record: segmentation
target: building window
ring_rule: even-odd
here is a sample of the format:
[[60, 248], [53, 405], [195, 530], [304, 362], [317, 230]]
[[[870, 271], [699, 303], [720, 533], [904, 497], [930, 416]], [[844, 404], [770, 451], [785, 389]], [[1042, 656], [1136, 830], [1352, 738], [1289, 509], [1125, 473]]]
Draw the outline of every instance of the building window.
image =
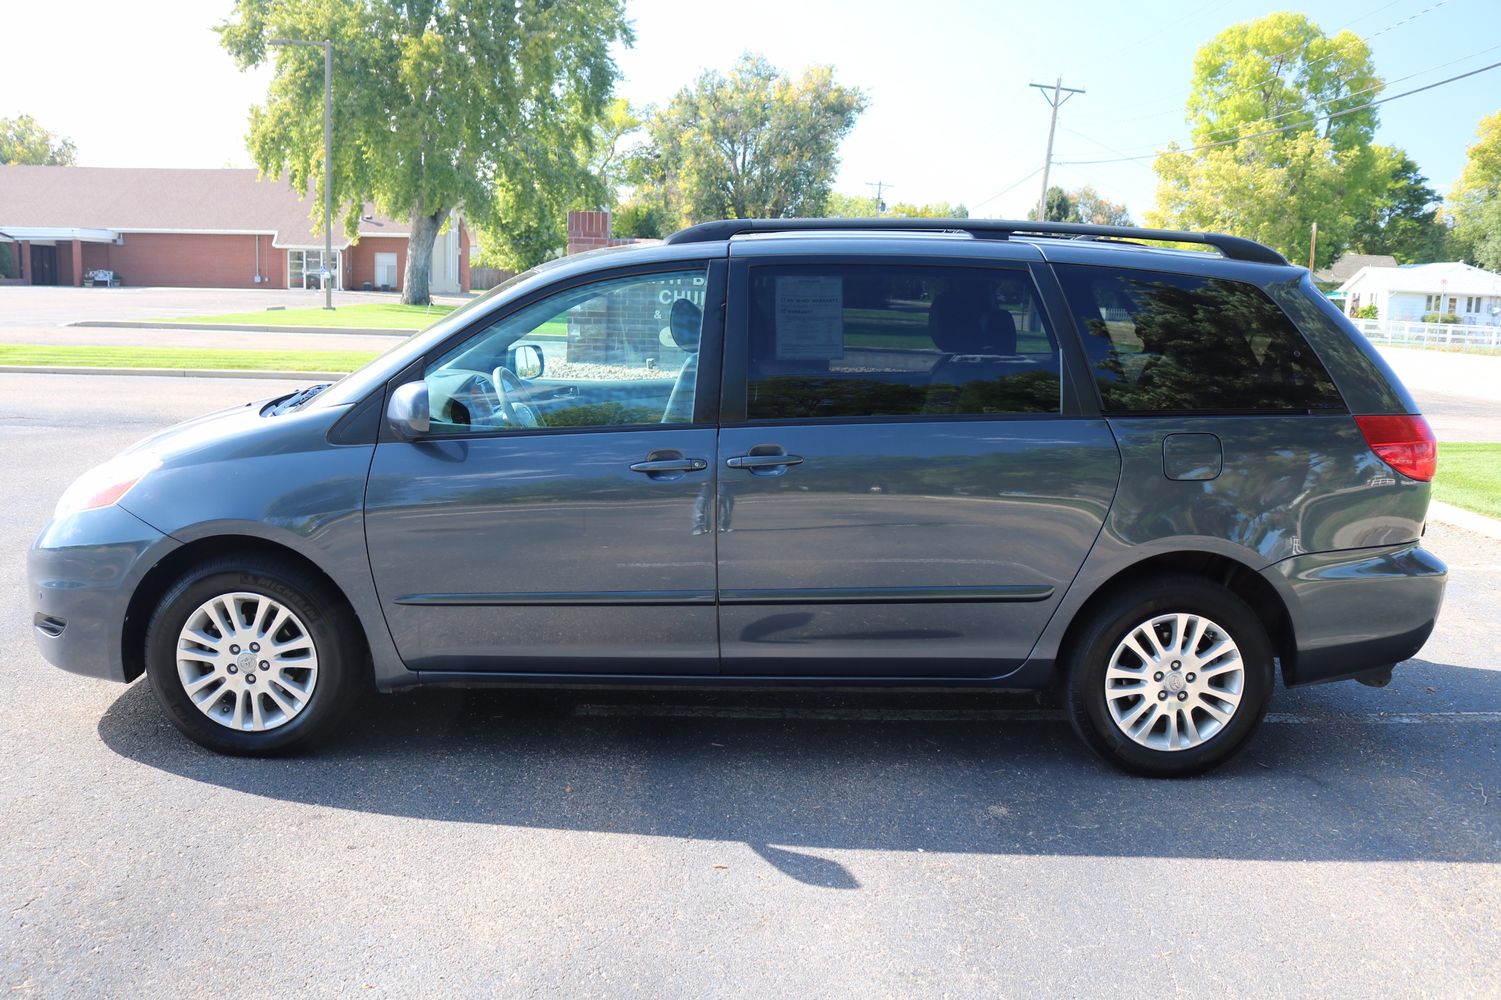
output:
[[1438, 312], [1441, 306], [1442, 298], [1440, 295], [1427, 295], [1425, 298], [1425, 311], [1430, 312]]
[[1466, 313], [1474, 314], [1481, 311], [1481, 297], [1466, 297]]
[[[319, 289], [323, 288], [321, 275], [324, 267], [324, 255], [322, 250], [300, 250], [294, 249], [288, 251], [288, 288]], [[328, 265], [329, 279], [333, 288], [342, 288], [341, 263], [341, 251], [334, 249]]]

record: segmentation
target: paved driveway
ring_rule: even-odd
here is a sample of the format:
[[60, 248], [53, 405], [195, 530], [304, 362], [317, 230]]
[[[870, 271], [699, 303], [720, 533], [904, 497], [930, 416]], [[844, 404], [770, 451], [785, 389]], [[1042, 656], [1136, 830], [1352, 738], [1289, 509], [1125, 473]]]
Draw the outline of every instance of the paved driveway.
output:
[[1501, 958], [1501, 695], [1500, 544], [1431, 524], [1426, 540], [1455, 571], [1439, 632], [1385, 691], [1343, 684], [1277, 694], [1270, 722], [1239, 761], [1204, 779], [1168, 783], [1124, 777], [1092, 761], [1053, 714], [1005, 699], [948, 696], [552, 695], [428, 691], [378, 700], [326, 752], [283, 760], [230, 760], [196, 749], [161, 719], [149, 690], [74, 677], [45, 666], [32, 646], [22, 553], [65, 484], [82, 469], [163, 423], [281, 388], [267, 383], [0, 375], [0, 781], [0, 985], [20, 996], [194, 996], [883, 997], [1495, 995]]

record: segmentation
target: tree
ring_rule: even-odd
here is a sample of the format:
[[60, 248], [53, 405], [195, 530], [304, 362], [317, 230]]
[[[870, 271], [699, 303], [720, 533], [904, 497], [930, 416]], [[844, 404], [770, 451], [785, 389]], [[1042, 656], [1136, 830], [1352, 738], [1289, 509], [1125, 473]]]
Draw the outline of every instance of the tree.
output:
[[1110, 201], [1097, 193], [1093, 187], [1087, 185], [1074, 191], [1070, 195], [1074, 203], [1077, 221], [1099, 225], [1128, 226], [1133, 224], [1129, 212], [1124, 204]]
[[13, 118], [0, 118], [0, 165], [50, 165], [71, 166], [76, 164], [77, 154], [76, 147], [72, 140], [58, 135], [46, 129], [31, 116], [23, 114]]
[[1451, 197], [1455, 246], [1466, 261], [1489, 270], [1501, 271], [1501, 110], [1482, 119], [1477, 130], [1477, 141], [1469, 147], [1467, 163]]
[[[1085, 223], [1104, 225], [1128, 226], [1133, 223], [1124, 204], [1112, 202], [1102, 196], [1091, 186], [1087, 185], [1069, 192], [1055, 185], [1048, 188], [1045, 201], [1046, 221]], [[1035, 207], [1027, 213], [1028, 220], [1036, 220], [1037, 213]]]
[[831, 191], [820, 216], [831, 218], [863, 218], [881, 216], [889, 218], [968, 218], [968, 211], [963, 204], [953, 204], [943, 201], [920, 204], [901, 202], [892, 205], [883, 213], [877, 212], [874, 195], [849, 195]]
[[1431, 262], [1445, 257], [1448, 231], [1439, 218], [1441, 195], [1430, 187], [1416, 164], [1404, 151], [1393, 147], [1375, 146], [1374, 176], [1378, 185], [1362, 216], [1357, 218], [1350, 236], [1350, 249], [1356, 253], [1393, 255], [1401, 263]]
[[[482, 227], [504, 223], [532, 233], [591, 178], [588, 159], [617, 75], [609, 45], [632, 40], [620, 0], [421, 0], [363, 0], [237, 0], [233, 16], [219, 28], [221, 42], [243, 69], [271, 59], [270, 38], [331, 39], [333, 43], [334, 137], [333, 196], [347, 233], [354, 231], [366, 203], [411, 223], [402, 302], [429, 303], [431, 251], [435, 238], [456, 212]], [[276, 71], [264, 104], [251, 110], [248, 147], [260, 170], [276, 178], [286, 173], [294, 191], [316, 190], [311, 216], [320, 227], [333, 224], [323, 217], [322, 62], [316, 49], [276, 49]]]
[[675, 223], [689, 224], [715, 218], [778, 218], [822, 215], [837, 166], [839, 145], [867, 104], [862, 91], [835, 83], [831, 67], [815, 65], [795, 81], [759, 56], [746, 54], [727, 75], [710, 70], [680, 91], [665, 108], [652, 112], [647, 127], [649, 142], [636, 158], [633, 173], [640, 194], [664, 205]]
[[[1041, 221], [1056, 222], [1068, 222], [1077, 221], [1075, 204], [1067, 192], [1059, 186], [1048, 186], [1044, 196], [1044, 213]], [[1038, 222], [1038, 210], [1034, 207], [1028, 211], [1027, 219]]]
[[1155, 210], [1147, 217], [1152, 224], [1172, 228], [1225, 230], [1266, 242], [1295, 259], [1306, 259], [1311, 223], [1319, 223], [1318, 261], [1325, 265], [1344, 250], [1358, 220], [1383, 186], [1370, 142], [1378, 122], [1376, 109], [1362, 107], [1377, 97], [1383, 84], [1375, 73], [1367, 43], [1348, 30], [1329, 37], [1303, 15], [1282, 12], [1230, 27], [1198, 50], [1186, 111], [1193, 147], [1222, 142], [1214, 147], [1182, 150], [1173, 143], [1154, 164], [1160, 179]]

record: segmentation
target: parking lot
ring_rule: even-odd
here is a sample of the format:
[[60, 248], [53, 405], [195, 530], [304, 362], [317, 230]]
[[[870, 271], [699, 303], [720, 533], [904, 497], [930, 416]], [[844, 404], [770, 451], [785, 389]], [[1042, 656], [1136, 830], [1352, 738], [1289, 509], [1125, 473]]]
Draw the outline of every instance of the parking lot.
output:
[[221, 759], [187, 742], [158, 714], [151, 691], [67, 675], [44, 664], [32, 643], [23, 554], [68, 480], [137, 438], [195, 413], [283, 390], [283, 382], [0, 374], [0, 830], [0, 986], [18, 996], [284, 996], [950, 996], [1495, 995], [1501, 922], [1501, 542], [1430, 524], [1427, 543], [1451, 565], [1451, 585], [1437, 634], [1384, 691], [1346, 683], [1277, 694], [1268, 723], [1247, 753], [1206, 779], [1164, 783], [1121, 776], [1091, 759], [1056, 715], [1028, 701], [974, 696], [417, 692], [375, 701], [327, 751], [283, 760]]

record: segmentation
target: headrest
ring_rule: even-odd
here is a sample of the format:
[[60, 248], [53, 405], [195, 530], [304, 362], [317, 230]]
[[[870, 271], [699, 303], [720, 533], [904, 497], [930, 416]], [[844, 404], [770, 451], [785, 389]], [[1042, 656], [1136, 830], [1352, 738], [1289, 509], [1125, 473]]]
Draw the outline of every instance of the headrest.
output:
[[957, 355], [1011, 355], [1016, 353], [1017, 333], [1014, 317], [1006, 310], [986, 307], [984, 299], [977, 296], [963, 295], [957, 291], [947, 291], [936, 296], [929, 313], [929, 334], [940, 351]]
[[971, 353], [1003, 355], [1013, 355], [1017, 353], [1017, 330], [1013, 313], [1002, 309], [991, 309], [983, 315], [980, 326], [980, 340], [981, 348]]
[[669, 328], [674, 341], [681, 350], [691, 354], [698, 352], [701, 332], [702, 316], [702, 309], [686, 298], [679, 298], [673, 302], [670, 312]]

